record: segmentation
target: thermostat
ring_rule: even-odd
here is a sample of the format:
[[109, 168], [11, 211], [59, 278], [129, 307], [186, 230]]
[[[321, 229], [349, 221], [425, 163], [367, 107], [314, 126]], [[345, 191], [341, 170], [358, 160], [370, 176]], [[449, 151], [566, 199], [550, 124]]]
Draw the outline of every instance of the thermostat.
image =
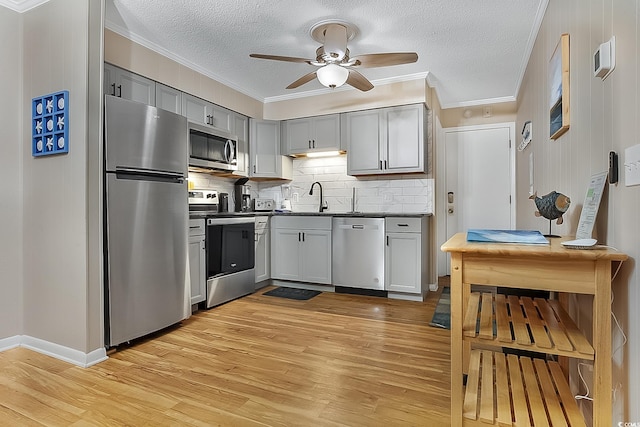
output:
[[602, 43], [594, 53], [593, 70], [595, 77], [601, 77], [603, 81], [615, 68], [615, 35], [608, 42]]

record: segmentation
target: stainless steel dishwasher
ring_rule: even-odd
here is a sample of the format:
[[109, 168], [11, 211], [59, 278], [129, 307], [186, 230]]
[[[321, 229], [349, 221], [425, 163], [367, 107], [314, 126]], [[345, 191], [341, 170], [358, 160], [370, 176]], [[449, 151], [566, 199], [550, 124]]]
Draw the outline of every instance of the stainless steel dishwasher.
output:
[[335, 286], [380, 290], [384, 290], [384, 256], [385, 250], [384, 241], [385, 235], [384, 218], [340, 217], [334, 217], [332, 227], [332, 254], [333, 282]]

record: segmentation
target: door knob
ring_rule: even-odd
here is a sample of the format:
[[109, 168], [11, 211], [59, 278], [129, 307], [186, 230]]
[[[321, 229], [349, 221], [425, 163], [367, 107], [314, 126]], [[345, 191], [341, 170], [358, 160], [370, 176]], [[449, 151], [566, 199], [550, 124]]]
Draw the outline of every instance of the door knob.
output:
[[453, 208], [449, 208], [448, 211], [449, 214], [453, 214], [454, 213], [454, 209]]

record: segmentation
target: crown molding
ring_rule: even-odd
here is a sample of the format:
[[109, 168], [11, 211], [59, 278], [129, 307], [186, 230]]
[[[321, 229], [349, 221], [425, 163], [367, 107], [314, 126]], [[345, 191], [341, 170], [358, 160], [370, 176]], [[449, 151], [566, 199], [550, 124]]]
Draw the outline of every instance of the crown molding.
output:
[[0, 5], [8, 8], [16, 12], [22, 13], [41, 5], [49, 1], [50, 0], [0, 0]]
[[[338, 88], [333, 89], [329, 88], [324, 88], [301, 92], [269, 97], [264, 99], [264, 104], [269, 103], [303, 98], [345, 91], [358, 90], [346, 84]], [[373, 80], [370, 81], [376, 86], [399, 82], [402, 82], [427, 79], [430, 73], [428, 72], [423, 72], [401, 76], [396, 76], [388, 78]]]
[[253, 94], [231, 82], [196, 64], [132, 32], [125, 28], [110, 21], [105, 21], [105, 28], [157, 53], [170, 59], [195, 71], [245, 95], [261, 102], [265, 102], [262, 98]]

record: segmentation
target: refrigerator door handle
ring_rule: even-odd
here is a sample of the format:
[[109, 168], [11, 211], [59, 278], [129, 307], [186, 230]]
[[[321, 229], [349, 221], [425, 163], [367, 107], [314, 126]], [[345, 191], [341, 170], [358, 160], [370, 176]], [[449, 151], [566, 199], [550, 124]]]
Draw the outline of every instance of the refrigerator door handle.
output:
[[174, 180], [178, 182], [184, 182], [184, 176], [182, 173], [168, 172], [156, 170], [141, 169], [135, 168], [120, 167], [116, 167], [115, 173], [119, 177], [123, 177], [123, 175], [132, 175], [149, 177], [162, 178], [170, 180]]

